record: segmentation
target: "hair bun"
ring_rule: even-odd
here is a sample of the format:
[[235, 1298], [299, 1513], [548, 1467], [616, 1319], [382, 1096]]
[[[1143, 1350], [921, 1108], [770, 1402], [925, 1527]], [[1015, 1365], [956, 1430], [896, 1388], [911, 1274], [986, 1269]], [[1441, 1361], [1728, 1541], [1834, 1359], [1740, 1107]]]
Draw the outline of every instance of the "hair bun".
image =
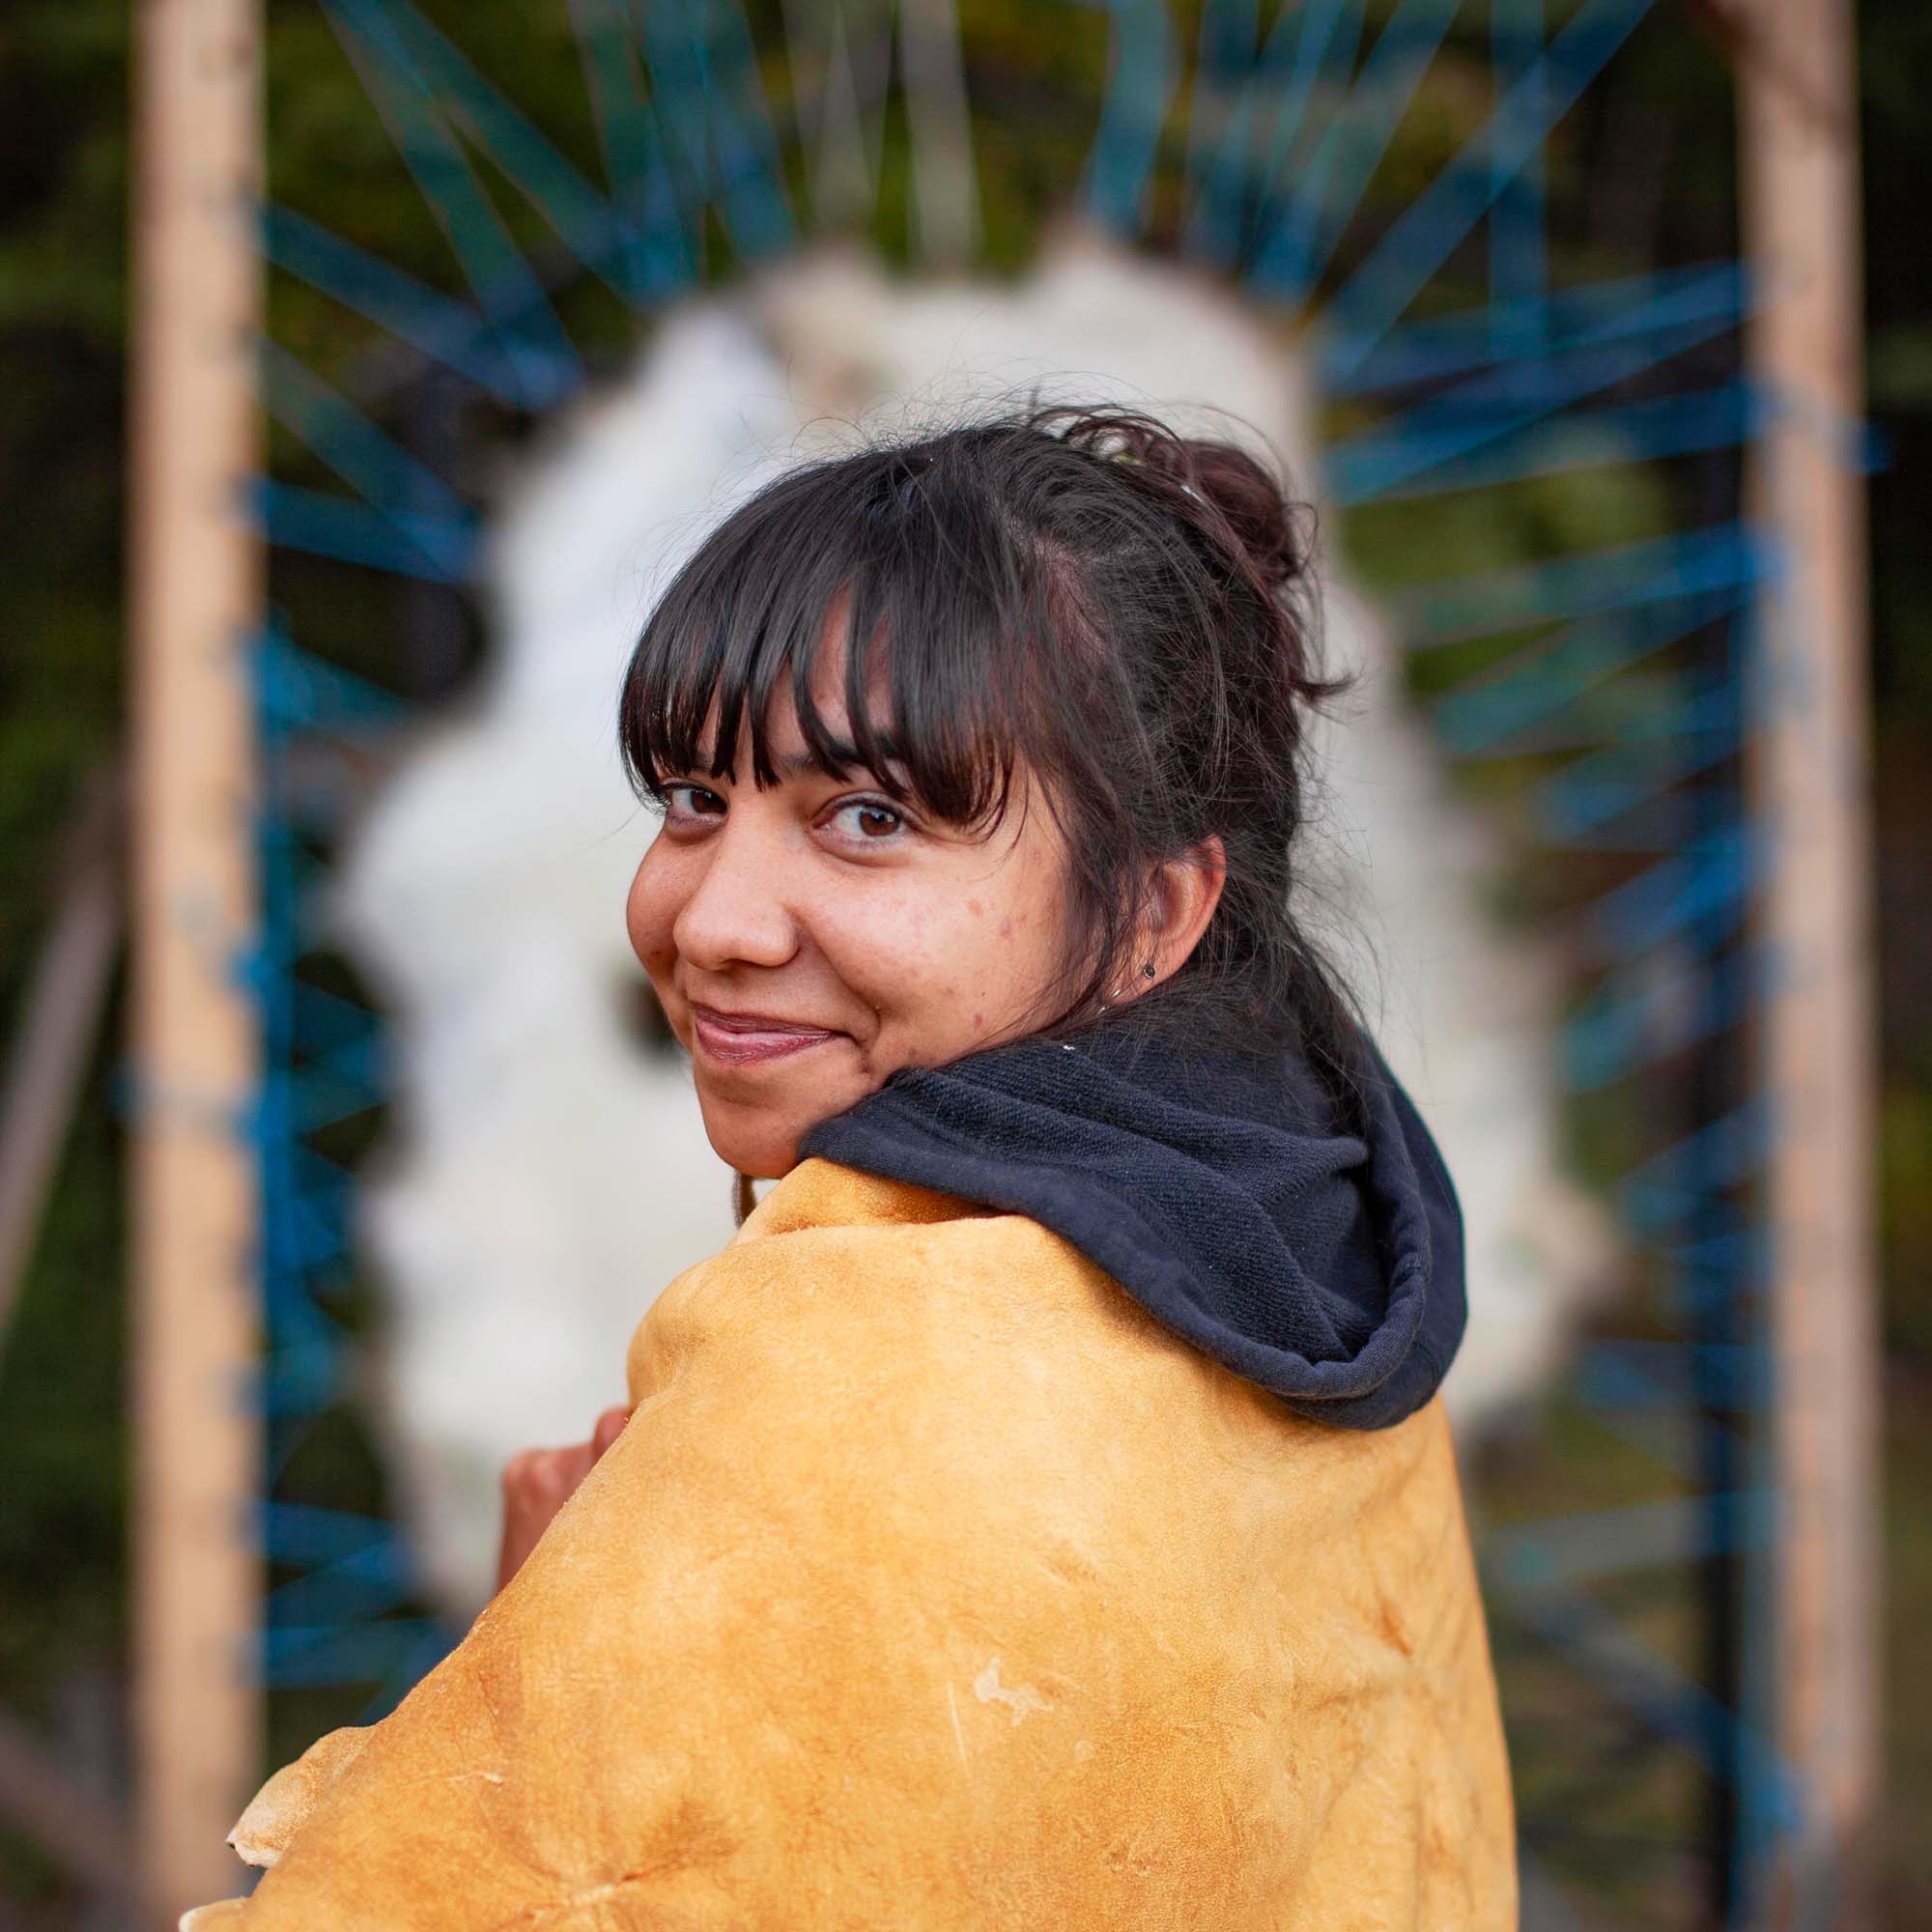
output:
[[1176, 439], [1176, 448], [1187, 461], [1187, 474], [1175, 476], [1180, 487], [1214, 513], [1252, 561], [1257, 575], [1272, 590], [1300, 578], [1309, 561], [1301, 514], [1289, 503], [1276, 480], [1250, 455], [1228, 442]]
[[1096, 455], [1132, 466], [1173, 497], [1175, 510], [1227, 551], [1259, 586], [1273, 592], [1301, 578], [1309, 563], [1304, 509], [1290, 503], [1276, 478], [1251, 455], [1226, 440], [1182, 438], [1155, 419], [1124, 409], [1079, 412], [1062, 433], [1066, 440]]

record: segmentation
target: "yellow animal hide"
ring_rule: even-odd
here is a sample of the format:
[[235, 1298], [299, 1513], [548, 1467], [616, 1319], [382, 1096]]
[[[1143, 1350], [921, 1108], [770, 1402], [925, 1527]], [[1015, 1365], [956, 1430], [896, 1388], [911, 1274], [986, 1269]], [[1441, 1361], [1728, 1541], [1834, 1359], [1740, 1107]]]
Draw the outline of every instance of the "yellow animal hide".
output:
[[1448, 1429], [1439, 1398], [1396, 1429], [1362, 1435], [1309, 1423], [1170, 1333], [1067, 1242], [1028, 1218], [810, 1158], [778, 1184], [722, 1252], [674, 1280], [646, 1314], [629, 1351], [634, 1418], [463, 1643], [381, 1724], [328, 1738], [263, 1789], [236, 1839], [268, 1871], [252, 1897], [188, 1915], [213, 1932], [1499, 1932], [1516, 1924], [1512, 1804], [1496, 1700]]

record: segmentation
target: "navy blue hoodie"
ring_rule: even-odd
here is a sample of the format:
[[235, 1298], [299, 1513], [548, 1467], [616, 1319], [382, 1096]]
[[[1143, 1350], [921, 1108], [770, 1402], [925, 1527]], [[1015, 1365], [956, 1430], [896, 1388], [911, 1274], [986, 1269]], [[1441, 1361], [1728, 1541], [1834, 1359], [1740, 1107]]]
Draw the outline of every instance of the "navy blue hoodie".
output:
[[1371, 1041], [1365, 1132], [1355, 1132], [1301, 1057], [1186, 1046], [1120, 1016], [1061, 1041], [1027, 1037], [927, 1069], [904, 1068], [856, 1105], [810, 1129], [801, 1151], [1033, 1217], [1069, 1240], [1170, 1328], [1302, 1416], [1358, 1430], [1390, 1427], [1435, 1394], [1461, 1340], [1465, 1319], [1462, 1215], [1451, 1179], [1425, 1122]]

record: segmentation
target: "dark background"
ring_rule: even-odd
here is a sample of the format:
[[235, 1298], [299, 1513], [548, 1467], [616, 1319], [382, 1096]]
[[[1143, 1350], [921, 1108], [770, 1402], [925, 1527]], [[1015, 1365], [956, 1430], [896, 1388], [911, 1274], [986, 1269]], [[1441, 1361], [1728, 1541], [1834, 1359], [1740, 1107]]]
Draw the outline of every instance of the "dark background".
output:
[[[123, 578], [128, 11], [98, 0], [13, 0], [0, 20], [0, 1021], [7, 1038], [58, 883], [63, 840], [91, 775], [115, 766], [125, 728]], [[1871, 407], [1887, 454], [1871, 482], [1877, 888], [1883, 1020], [1882, 1204], [1888, 1399], [1888, 1829], [1882, 1865], [1889, 1924], [1932, 1924], [1932, 1876], [1910, 1829], [1932, 1814], [1932, 566], [1924, 534], [1932, 516], [1932, 308], [1926, 303], [1926, 171], [1932, 12], [1921, 0], [1864, 0], [1860, 25]], [[118, 1720], [126, 1647], [125, 1247], [118, 994], [10, 1333], [0, 1340], [0, 1705], [41, 1728]], [[1558, 280], [1720, 256], [1735, 250], [1728, 45], [1716, 9], [1665, 3], [1551, 142], [1553, 262]], [[450, 280], [419, 201], [315, 7], [273, 0], [270, 13], [270, 170], [273, 194], [431, 279]], [[1449, 551], [1470, 566], [1588, 532], [1607, 543], [1681, 517], [1697, 476], [1633, 469], [1472, 502], [1443, 498], [1437, 516], [1361, 514], [1346, 532], [1373, 581], [1436, 575]], [[427, 11], [561, 143], [595, 167], [563, 0], [475, 0]], [[1046, 4], [967, 8], [974, 91], [1092, 99], [1095, 15]], [[981, 141], [989, 254], [1016, 266], [1078, 159], [1084, 121], [1054, 150], [1051, 112], [1034, 145]], [[1371, 201], [1397, 208], [1485, 112], [1478, 43], [1451, 50], [1375, 185]], [[381, 674], [404, 593], [378, 579], [277, 560], [278, 592], [332, 594], [338, 654]], [[0, 1829], [0, 1922], [76, 1923], [61, 1879], [29, 1846]], [[325, 373], [348, 382], [369, 347], [321, 306], [277, 284], [273, 330]], [[1585, 1452], [1555, 1414], [1505, 1508], [1559, 1494]], [[380, 1476], [357, 1431], [345, 1421], [316, 1480], [350, 1504], [380, 1501]], [[435, 686], [458, 679], [477, 641], [471, 618], [446, 612], [447, 661], [386, 681]], [[889, 129], [889, 176], [876, 237], [890, 252], [903, 243], [890, 170], [904, 129]], [[574, 326], [617, 341], [622, 324], [584, 294]], [[291, 1734], [325, 1716], [300, 1708], [277, 1720]]]

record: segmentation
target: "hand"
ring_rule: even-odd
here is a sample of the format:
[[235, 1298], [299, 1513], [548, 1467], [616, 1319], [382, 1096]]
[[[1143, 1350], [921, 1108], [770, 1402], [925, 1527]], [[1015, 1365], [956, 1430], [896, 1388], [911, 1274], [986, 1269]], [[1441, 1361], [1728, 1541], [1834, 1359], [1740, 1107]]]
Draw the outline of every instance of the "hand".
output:
[[506, 1463], [502, 1478], [504, 1512], [497, 1588], [508, 1582], [534, 1548], [551, 1521], [621, 1432], [633, 1411], [617, 1406], [600, 1413], [590, 1440], [561, 1448], [526, 1450]]

